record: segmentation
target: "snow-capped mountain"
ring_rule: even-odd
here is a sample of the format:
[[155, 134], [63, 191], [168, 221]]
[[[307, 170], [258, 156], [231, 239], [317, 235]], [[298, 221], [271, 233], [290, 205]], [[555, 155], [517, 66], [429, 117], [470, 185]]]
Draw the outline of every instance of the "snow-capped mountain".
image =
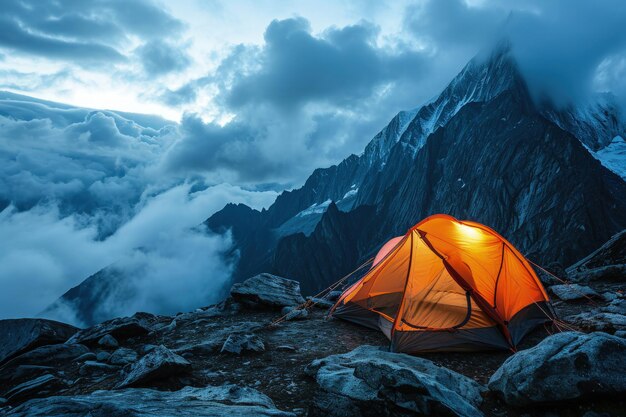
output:
[[[302, 188], [281, 194], [270, 208], [260, 212], [230, 204], [206, 221], [208, 226], [219, 233], [232, 228], [240, 258], [236, 279], [241, 279], [260, 271], [268, 270], [301, 280], [304, 290], [313, 291], [349, 271], [388, 238], [400, 234], [423, 217], [438, 212], [480, 221], [497, 229], [537, 261], [569, 264], [592, 250], [626, 225], [626, 183], [611, 171], [618, 172], [623, 165], [618, 161], [623, 142], [613, 139], [624, 131], [617, 109], [606, 97], [583, 108], [558, 109], [533, 102], [508, 45], [503, 42], [493, 52], [475, 57], [436, 98], [414, 111], [399, 113], [367, 146], [361, 156], [352, 155], [336, 166], [314, 171]], [[246, 219], [255, 215], [254, 225]]]

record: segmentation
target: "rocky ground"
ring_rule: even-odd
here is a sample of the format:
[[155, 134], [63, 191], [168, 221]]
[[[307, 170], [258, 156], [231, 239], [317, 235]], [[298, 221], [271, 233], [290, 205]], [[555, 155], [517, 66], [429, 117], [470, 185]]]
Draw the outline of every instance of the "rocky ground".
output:
[[[414, 356], [386, 352], [388, 341], [382, 333], [338, 320], [326, 320], [327, 300], [307, 310], [292, 310], [303, 300], [296, 282], [264, 274], [232, 287], [231, 297], [221, 304], [170, 317], [141, 313], [80, 330], [67, 325], [42, 319], [0, 320], [0, 415], [13, 416], [241, 416], [401, 416], [424, 415], [499, 416], [573, 416], [626, 415], [626, 300], [623, 281], [614, 276], [578, 282], [579, 286], [549, 287], [559, 317], [577, 327], [582, 331], [559, 333], [555, 327], [538, 328], [524, 340], [518, 352], [433, 353]], [[286, 312], [290, 319], [274, 326], [270, 322]]]

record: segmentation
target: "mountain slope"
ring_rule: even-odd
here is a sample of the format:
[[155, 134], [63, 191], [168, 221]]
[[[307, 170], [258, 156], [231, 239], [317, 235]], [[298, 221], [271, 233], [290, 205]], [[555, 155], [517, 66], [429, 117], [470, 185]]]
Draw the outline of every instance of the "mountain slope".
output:
[[[397, 117], [371, 141], [362, 155], [349, 157], [337, 166], [316, 170], [301, 189], [283, 193], [267, 211], [259, 212], [256, 225], [236, 239], [241, 258], [235, 278], [242, 279], [264, 269], [299, 279], [304, 289], [313, 291], [347, 272], [372, 253], [387, 239], [404, 231], [425, 216], [439, 212], [479, 221], [494, 227], [536, 260], [569, 264], [592, 250], [626, 225], [626, 183], [597, 161], [586, 148], [593, 143], [596, 148], [611, 142], [607, 138], [622, 126], [606, 107], [588, 107], [584, 117], [571, 109], [564, 113], [533, 103], [508, 48], [505, 44], [488, 56], [480, 56], [471, 61], [437, 98], [418, 110], [404, 129], [396, 129]], [[355, 200], [346, 215], [336, 215], [335, 208], [314, 220], [319, 222], [313, 232], [286, 237], [276, 233], [285, 222], [294, 222], [296, 215], [310, 205], [340, 200], [349, 189], [356, 190]], [[377, 207], [375, 215], [359, 220], [360, 227], [367, 232], [358, 240], [348, 239], [342, 230], [355, 222], [351, 212], [361, 206]], [[220, 222], [223, 213], [218, 213], [206, 221], [212, 230], [221, 231], [248, 221], [245, 217], [232, 216], [229, 222]], [[352, 254], [339, 259], [322, 255], [328, 252]], [[395, 142], [384, 134], [389, 131], [401, 133]]]

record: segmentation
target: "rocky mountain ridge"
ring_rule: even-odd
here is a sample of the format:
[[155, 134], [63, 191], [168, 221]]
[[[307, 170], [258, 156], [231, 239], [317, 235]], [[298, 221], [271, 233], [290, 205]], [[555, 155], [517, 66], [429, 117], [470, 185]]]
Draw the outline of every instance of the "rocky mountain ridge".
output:
[[[623, 127], [610, 104], [599, 105], [583, 112], [568, 110], [561, 113], [533, 102], [509, 50], [504, 46], [487, 57], [481, 56], [471, 61], [437, 99], [418, 110], [406, 127], [396, 118], [373, 139], [360, 157], [351, 156], [335, 167], [315, 171], [302, 188], [282, 194], [268, 210], [257, 212], [229, 205], [207, 220], [207, 225], [217, 233], [232, 229], [240, 259], [236, 280], [263, 270], [299, 279], [305, 291], [312, 292], [350, 271], [391, 237], [402, 234], [412, 225], [426, 216], [439, 212], [484, 223], [498, 231], [538, 262], [568, 264], [585, 255], [626, 225], [625, 182], [597, 161], [589, 150], [606, 146]], [[316, 206], [323, 209], [307, 216], [314, 219], [315, 229], [308, 223], [305, 231], [291, 225], [289, 235], [280, 234], [282, 224], [291, 223]], [[356, 226], [362, 231], [360, 239], [346, 230]], [[343, 199], [353, 190], [349, 204]], [[576, 239], [582, 233], [586, 239]]]

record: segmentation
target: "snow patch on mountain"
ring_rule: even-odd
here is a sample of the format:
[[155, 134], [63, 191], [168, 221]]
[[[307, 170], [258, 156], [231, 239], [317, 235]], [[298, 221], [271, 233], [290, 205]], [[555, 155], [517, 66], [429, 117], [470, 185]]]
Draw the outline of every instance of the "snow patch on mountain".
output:
[[623, 179], [626, 180], [626, 141], [620, 136], [615, 136], [609, 145], [597, 152], [591, 152], [604, 166], [618, 175]]
[[320, 214], [324, 213], [332, 201], [332, 200], [329, 199], [319, 204], [314, 204], [307, 208], [308, 209], [303, 210], [296, 215], [296, 217], [303, 217], [308, 216], [314, 214]]

